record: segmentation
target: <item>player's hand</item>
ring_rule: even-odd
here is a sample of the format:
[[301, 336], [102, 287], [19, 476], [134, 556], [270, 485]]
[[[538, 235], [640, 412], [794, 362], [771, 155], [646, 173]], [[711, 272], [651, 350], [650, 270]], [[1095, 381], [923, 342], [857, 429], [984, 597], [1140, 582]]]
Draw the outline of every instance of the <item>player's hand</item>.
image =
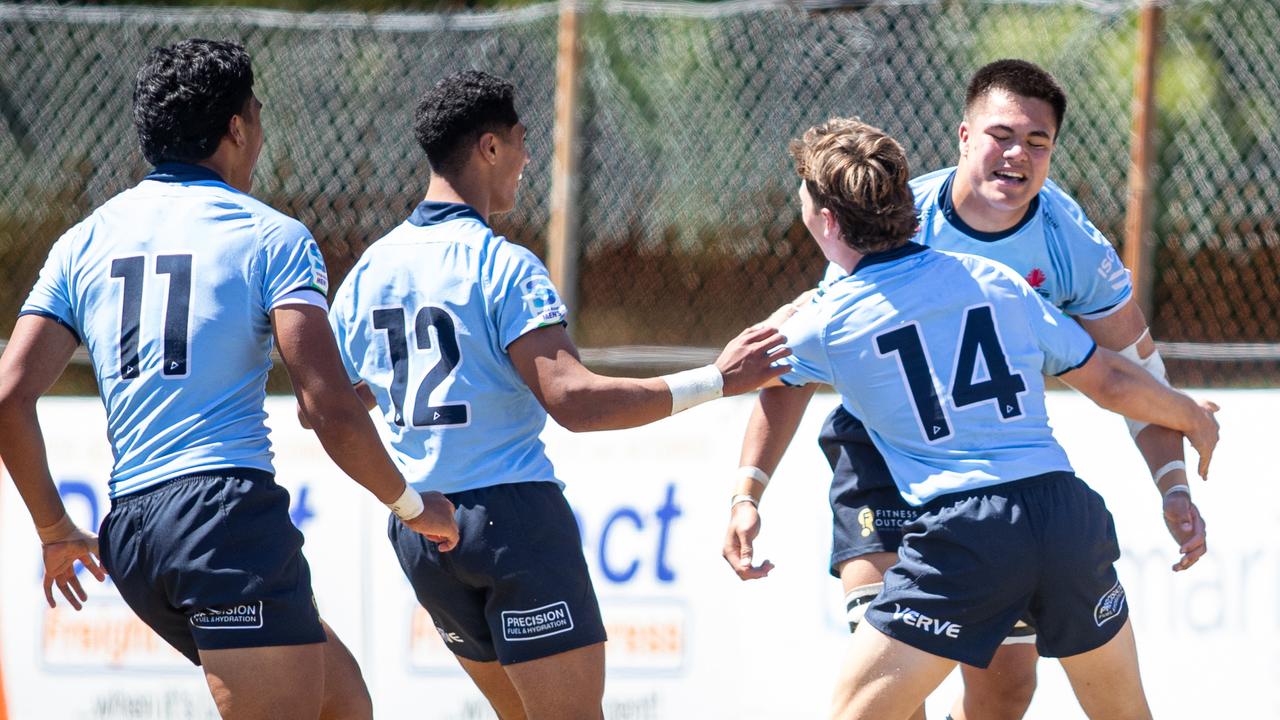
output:
[[783, 345], [785, 338], [774, 328], [757, 326], [744, 330], [725, 347], [715, 363], [723, 378], [723, 395], [732, 396], [753, 390], [789, 371], [789, 367], [773, 365], [776, 360], [790, 355], [791, 351]]
[[1179, 550], [1183, 557], [1171, 567], [1174, 572], [1185, 570], [1194, 565], [1207, 550], [1205, 523], [1197, 507], [1186, 492], [1174, 492], [1165, 497], [1163, 505], [1163, 515], [1166, 526], [1170, 534], [1179, 545]]
[[79, 611], [88, 597], [75, 572], [75, 562], [79, 561], [99, 582], [104, 581], [107, 574], [98, 561], [98, 541], [96, 535], [78, 529], [64, 540], [42, 544], [44, 568], [43, 588], [49, 608], [57, 607], [53, 590], [55, 585], [74, 609]]
[[410, 529], [424, 536], [437, 544], [438, 551], [447, 552], [455, 548], [459, 540], [459, 531], [454, 512], [456, 507], [441, 493], [433, 491], [420, 493], [425, 507], [423, 512], [411, 520], [402, 522]]
[[790, 302], [780, 307], [772, 313], [763, 321], [753, 327], [764, 327], [779, 328], [793, 315], [816, 294], [817, 289], [811, 289], [806, 291]]
[[735, 573], [744, 581], [766, 577], [775, 566], [766, 559], [758, 566], [753, 566], [753, 543], [760, 530], [760, 518], [757, 508], [749, 502], [740, 502], [731, 507], [731, 516], [722, 554]]
[[1200, 413], [1191, 431], [1186, 433], [1187, 438], [1199, 455], [1198, 474], [1207, 481], [1208, 472], [1211, 458], [1219, 439], [1219, 426], [1214, 414], [1220, 409], [1218, 405], [1210, 401], [1199, 401]]

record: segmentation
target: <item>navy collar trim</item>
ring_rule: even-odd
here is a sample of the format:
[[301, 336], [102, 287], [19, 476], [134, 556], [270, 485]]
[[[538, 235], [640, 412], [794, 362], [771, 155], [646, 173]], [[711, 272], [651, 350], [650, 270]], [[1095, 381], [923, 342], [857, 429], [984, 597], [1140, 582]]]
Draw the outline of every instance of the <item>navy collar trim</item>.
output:
[[894, 261], [922, 252], [928, 249], [923, 245], [912, 242], [908, 242], [903, 245], [890, 250], [864, 255], [859, 261], [850, 274], [852, 275], [871, 266]]
[[216, 172], [206, 167], [193, 164], [177, 162], [164, 162], [156, 165], [153, 171], [143, 179], [173, 183], [183, 183], [205, 181], [213, 181], [226, 184], [225, 180]]
[[955, 170], [944, 182], [939, 192], [939, 206], [945, 218], [957, 229], [964, 234], [976, 240], [986, 242], [992, 242], [1005, 239], [1015, 234], [1033, 219], [1037, 212], [1040, 199], [1038, 194], [1033, 197], [1023, 217], [1013, 226], [1005, 230], [997, 232], [985, 232], [974, 229], [962, 220], [953, 203], [951, 193], [952, 183], [955, 177]]
[[458, 219], [468, 218], [476, 220], [487, 226], [488, 224], [477, 210], [466, 204], [434, 201], [421, 201], [409, 217], [408, 222], [416, 226], [423, 227]]

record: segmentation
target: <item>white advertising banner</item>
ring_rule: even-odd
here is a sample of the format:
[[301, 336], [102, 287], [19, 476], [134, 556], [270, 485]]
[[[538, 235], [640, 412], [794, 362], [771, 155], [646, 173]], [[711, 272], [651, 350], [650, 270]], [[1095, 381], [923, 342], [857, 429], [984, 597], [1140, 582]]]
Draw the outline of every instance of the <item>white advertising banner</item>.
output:
[[[756, 557], [778, 565], [767, 580], [740, 582], [720, 557], [732, 479], [751, 398], [716, 401], [647, 428], [576, 436], [552, 425], [544, 436], [581, 527], [583, 545], [609, 631], [606, 717], [615, 720], [707, 718], [822, 718], [848, 641], [839, 583], [826, 572], [830, 538], [826, 465], [813, 440], [835, 396], [817, 396], [762, 505], [763, 528]], [[1156, 718], [1280, 717], [1280, 486], [1266, 447], [1280, 391], [1205, 391], [1222, 405], [1223, 439], [1208, 483], [1193, 482], [1195, 497], [1207, 520], [1210, 553], [1187, 573], [1169, 571], [1178, 554], [1161, 521], [1160, 500], [1121, 422], [1072, 392], [1050, 395], [1050, 417], [1079, 474], [1104, 496], [1116, 519], [1124, 554], [1119, 565], [1138, 638], [1144, 680]], [[270, 400], [278, 479], [293, 495], [292, 519], [303, 530], [320, 611], [357, 656], [369, 684], [378, 716], [454, 720], [493, 717], [412, 595], [386, 540], [386, 510], [332, 466], [313, 437], [295, 424], [291, 398]], [[85, 610], [46, 609], [40, 587], [40, 559], [35, 533], [11, 482], [0, 483], [0, 672], [9, 720], [180, 720], [217, 717], [200, 673], [135, 618], [110, 584], [91, 583]], [[108, 510], [105, 482], [111, 459], [97, 399], [45, 399], [39, 406], [54, 476], [77, 523], [95, 527]], [[1038, 691], [1027, 718], [1046, 720], [1083, 717], [1056, 662], [1043, 660]], [[941, 718], [960, 687], [955, 674], [928, 701], [930, 718]]]

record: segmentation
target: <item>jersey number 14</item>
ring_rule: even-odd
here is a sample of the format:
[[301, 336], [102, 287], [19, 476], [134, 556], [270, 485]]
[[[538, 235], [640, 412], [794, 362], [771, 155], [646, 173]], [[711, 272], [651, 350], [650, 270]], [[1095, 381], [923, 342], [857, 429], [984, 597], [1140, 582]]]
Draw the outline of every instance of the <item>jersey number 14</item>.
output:
[[[1011, 370], [997, 331], [991, 305], [980, 305], [966, 309], [956, 360], [950, 396], [952, 406], [958, 410], [974, 404], [993, 401], [1002, 420], [1008, 421], [1023, 416], [1018, 396], [1027, 389], [1022, 375]], [[875, 336], [876, 351], [881, 357], [896, 356], [925, 439], [932, 444], [953, 435], [950, 421], [937, 392], [933, 373], [918, 324], [914, 322]], [[973, 380], [980, 356], [987, 371], [985, 380]]]

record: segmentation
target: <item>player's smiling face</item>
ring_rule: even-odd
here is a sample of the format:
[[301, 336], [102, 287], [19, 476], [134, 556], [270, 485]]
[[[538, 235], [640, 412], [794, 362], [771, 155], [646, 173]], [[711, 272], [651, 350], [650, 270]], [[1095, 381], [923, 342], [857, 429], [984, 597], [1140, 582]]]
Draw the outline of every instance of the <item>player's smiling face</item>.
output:
[[1018, 218], [1042, 187], [1047, 177], [1057, 130], [1053, 108], [1047, 101], [1018, 95], [995, 89], [971, 108], [959, 129], [961, 152], [958, 173], [964, 173], [975, 200], [988, 206], [994, 214], [1018, 214]]

